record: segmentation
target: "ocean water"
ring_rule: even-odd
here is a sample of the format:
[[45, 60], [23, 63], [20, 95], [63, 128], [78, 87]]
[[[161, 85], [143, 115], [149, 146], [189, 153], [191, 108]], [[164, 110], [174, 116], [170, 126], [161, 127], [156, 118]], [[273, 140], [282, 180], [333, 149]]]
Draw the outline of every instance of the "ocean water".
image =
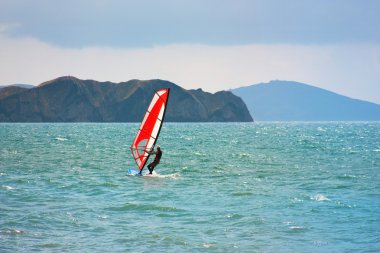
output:
[[358, 123], [329, 122], [320, 123], [165, 123], [158, 142], [163, 150], [162, 162], [156, 169], [157, 174], [151, 177], [127, 176], [128, 168], [135, 167], [129, 148], [139, 124], [0, 124], [0, 252], [275, 252], [380, 252], [380, 122]]

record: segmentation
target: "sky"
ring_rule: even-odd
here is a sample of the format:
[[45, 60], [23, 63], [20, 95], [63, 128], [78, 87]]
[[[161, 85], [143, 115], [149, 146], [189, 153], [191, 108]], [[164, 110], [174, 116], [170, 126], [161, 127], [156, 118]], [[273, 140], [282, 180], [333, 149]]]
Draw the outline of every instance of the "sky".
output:
[[284, 80], [302, 82], [354, 98], [380, 103], [380, 0], [149, 0], [0, 0], [0, 84], [38, 84], [58, 77], [70, 75], [82, 79], [91, 79], [99, 81], [123, 82], [133, 79], [161, 79], [173, 82], [186, 89], [201, 89], [211, 92], [236, 88], [274, 80]]

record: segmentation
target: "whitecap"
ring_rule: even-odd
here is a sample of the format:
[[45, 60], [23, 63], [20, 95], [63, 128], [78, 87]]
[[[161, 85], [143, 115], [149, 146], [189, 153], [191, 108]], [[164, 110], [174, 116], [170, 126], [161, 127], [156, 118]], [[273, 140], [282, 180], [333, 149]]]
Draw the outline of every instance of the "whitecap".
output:
[[100, 220], [103, 220], [108, 219], [108, 216], [106, 215], [99, 215], [96, 217]]
[[67, 141], [67, 138], [66, 138], [59, 136], [55, 138], [55, 140], [62, 141]]
[[358, 176], [348, 174], [344, 174], [343, 177], [344, 178], [355, 178]]
[[291, 200], [292, 203], [296, 203], [303, 202], [303, 200], [295, 197], [292, 199]]
[[313, 241], [313, 244], [316, 246], [323, 246], [328, 245], [328, 242], [320, 240], [317, 240]]
[[331, 200], [322, 194], [316, 194], [315, 196], [310, 199], [312, 199], [318, 201], [329, 201]]
[[240, 153], [239, 156], [239, 158], [249, 157], [252, 156], [248, 153]]
[[2, 188], [8, 190], [14, 190], [15, 188], [10, 186], [4, 185], [3, 184]]
[[214, 245], [210, 243], [203, 243], [203, 247], [206, 248], [212, 248]]
[[16, 229], [8, 229], [4, 230], [0, 230], [0, 233], [13, 234], [23, 234], [24, 232], [24, 231]]
[[180, 175], [177, 171], [177, 173], [169, 174], [159, 174], [154, 171], [153, 172], [152, 174], [147, 173], [142, 175], [145, 177], [158, 178], [170, 178], [175, 179], [181, 176]]
[[289, 228], [292, 230], [296, 231], [301, 230], [302, 230], [305, 228], [301, 226], [290, 226]]
[[184, 139], [188, 141], [192, 140], [194, 138], [187, 136], [182, 136], [179, 138]]

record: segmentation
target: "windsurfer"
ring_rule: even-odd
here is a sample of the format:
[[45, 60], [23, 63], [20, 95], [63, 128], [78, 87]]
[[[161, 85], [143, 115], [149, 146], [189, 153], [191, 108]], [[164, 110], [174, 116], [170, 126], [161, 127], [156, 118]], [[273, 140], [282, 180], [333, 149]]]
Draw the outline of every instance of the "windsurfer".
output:
[[162, 150], [161, 152], [160, 146], [157, 145], [157, 147], [156, 151], [152, 150], [154, 151], [146, 151], [150, 154], [155, 154], [155, 156], [154, 161], [147, 166], [149, 170], [149, 174], [153, 174], [152, 173], [154, 169], [159, 163], [162, 155]]

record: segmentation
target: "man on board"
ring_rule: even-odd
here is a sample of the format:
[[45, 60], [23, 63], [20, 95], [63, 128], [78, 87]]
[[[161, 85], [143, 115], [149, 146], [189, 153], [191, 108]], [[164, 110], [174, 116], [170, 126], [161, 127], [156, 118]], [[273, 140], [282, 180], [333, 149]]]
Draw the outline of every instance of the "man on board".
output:
[[153, 174], [152, 173], [155, 167], [159, 164], [162, 154], [162, 152], [159, 145], [157, 145], [157, 151], [147, 151], [147, 153], [151, 154], [155, 154], [155, 156], [154, 161], [147, 166], [149, 170], [149, 174]]

